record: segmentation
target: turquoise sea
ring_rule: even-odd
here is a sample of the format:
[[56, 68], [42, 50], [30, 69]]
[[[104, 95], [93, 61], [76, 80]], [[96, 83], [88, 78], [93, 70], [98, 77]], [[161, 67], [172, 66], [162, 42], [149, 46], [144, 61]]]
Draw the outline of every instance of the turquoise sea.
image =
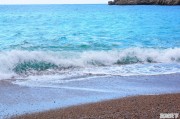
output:
[[39, 85], [46, 83], [62, 83], [79, 80], [85, 80], [90, 77], [113, 76], [151, 75], [156, 75], [176, 73], [180, 72], [180, 6], [114, 6], [102, 5], [0, 5], [0, 79], [19, 79], [20, 83], [36, 84]]

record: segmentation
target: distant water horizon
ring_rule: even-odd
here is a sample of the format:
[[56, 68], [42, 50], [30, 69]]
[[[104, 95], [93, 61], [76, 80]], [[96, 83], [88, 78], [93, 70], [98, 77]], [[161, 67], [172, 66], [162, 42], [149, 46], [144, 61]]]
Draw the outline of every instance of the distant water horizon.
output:
[[92, 77], [107, 76], [121, 76], [144, 75], [158, 75], [176, 73], [180, 72], [180, 6], [159, 6], [155, 5], [149, 6], [140, 5], [136, 6], [131, 5], [127, 6], [109, 6], [105, 4], [51, 4], [30, 4], [28, 5], [0, 5], [0, 72], [0, 79], [26, 79], [25, 81], [32, 81], [36, 82], [38, 79], [41, 84], [44, 81], [56, 83], [62, 83], [70, 81], [75, 81]]
[[92, 3], [88, 4], [80, 3], [77, 4], [73, 3], [63, 3], [65, 4], [61, 3], [57, 4], [51, 3], [53, 4], [46, 3], [48, 4], [44, 3], [46, 4], [40, 3], [42, 4], [38, 3], [31, 4], [27, 3], [28, 4], [24, 3], [26, 4], [19, 4], [21, 3], [17, 4], [0, 4], [0, 6], [9, 6], [7, 5], [12, 6], [16, 6], [17, 5], [17, 6], [21, 5], [26, 6], [31, 5], [29, 6], [34, 5], [34, 6], [39, 5], [109, 5], [106, 3]]

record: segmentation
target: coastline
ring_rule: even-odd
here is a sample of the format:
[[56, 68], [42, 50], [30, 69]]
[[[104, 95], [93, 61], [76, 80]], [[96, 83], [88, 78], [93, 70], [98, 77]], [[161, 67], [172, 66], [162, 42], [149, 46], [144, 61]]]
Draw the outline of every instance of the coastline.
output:
[[138, 96], [128, 97], [117, 99], [113, 99], [111, 100], [94, 103], [86, 104], [59, 109], [52, 110], [44, 112], [35, 113], [31, 114], [27, 114], [15, 117], [12, 117], [12, 119], [31, 119], [35, 118], [42, 119], [48, 119], [53, 118], [53, 119], [57, 118], [66, 119], [72, 118], [73, 119], [77, 119], [84, 118], [82, 119], [91, 118], [95, 119], [110, 118], [114, 119], [119, 118], [131, 118], [135, 119], [144, 118], [148, 119], [155, 118], [153, 119], [158, 118], [160, 117], [160, 113], [179, 113], [180, 111], [180, 93], [176, 93], [178, 94], [171, 94], [151, 95], [142, 95]]
[[108, 4], [111, 5], [180, 5], [180, 1], [178, 0], [173, 0], [175, 1], [169, 0], [151, 0], [147, 1], [141, 0], [133, 0], [129, 1], [123, 0], [115, 0], [111, 1], [108, 1]]
[[57, 85], [56, 87], [30, 87], [13, 84], [13, 80], [1, 80], [0, 83], [0, 97], [0, 119], [6, 118], [10, 118], [12, 116], [20, 115], [28, 113], [33, 113], [47, 111], [53, 109], [63, 108], [68, 107], [74, 105], [78, 105], [97, 102], [113, 99], [117, 99], [125, 97], [141, 95], [150, 95], [167, 94], [180, 93], [180, 79], [179, 81], [180, 73], [177, 74], [156, 75], [152, 76], [125, 76], [103, 77], [97, 77], [85, 80], [75, 81]]
[[[41, 118], [91, 118], [87, 115], [93, 116], [92, 118], [131, 118], [159, 118], [159, 113], [178, 113], [179, 109], [180, 79], [180, 32], [179, 27], [180, 9], [173, 4], [180, 4], [180, 0], [113, 0], [111, 3], [116, 4], [122, 4], [119, 6], [110, 6], [106, 4], [89, 4], [53, 5], [49, 4], [45, 5], [26, 5], [0, 6], [0, 66], [0, 119], [17, 118], [23, 115], [33, 115], [39, 113], [52, 113], [54, 117], [50, 117], [46, 116]], [[54, 109], [58, 114], [60, 109], [68, 115], [64, 117], [53, 114]], [[77, 114], [85, 113], [92, 112], [89, 114], [79, 117]], [[150, 4], [152, 1], [154, 5], [145, 7], [144, 3]], [[167, 2], [168, 6], [159, 6], [159, 4], [166, 5]], [[82, 111], [86, 108], [85, 112]], [[151, 117], [148, 117], [149, 113]], [[95, 109], [91, 108], [98, 107]]]

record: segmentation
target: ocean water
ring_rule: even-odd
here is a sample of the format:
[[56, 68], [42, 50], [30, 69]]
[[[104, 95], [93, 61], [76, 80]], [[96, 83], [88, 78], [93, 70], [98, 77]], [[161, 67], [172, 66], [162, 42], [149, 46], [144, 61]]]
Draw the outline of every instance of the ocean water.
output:
[[97, 5], [0, 5], [0, 79], [18, 79], [19, 83], [29, 82], [28, 85], [33, 83], [38, 85], [46, 83], [47, 84], [65, 83], [71, 81], [76, 81], [85, 80], [92, 77], [111, 76], [153, 75], [158, 75], [176, 73], [180, 72], [180, 6], [119, 6]]

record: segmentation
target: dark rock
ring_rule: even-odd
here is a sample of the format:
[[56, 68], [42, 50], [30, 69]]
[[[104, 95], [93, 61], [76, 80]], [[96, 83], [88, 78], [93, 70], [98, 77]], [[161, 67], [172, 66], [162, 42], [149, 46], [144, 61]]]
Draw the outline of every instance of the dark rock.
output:
[[109, 6], [110, 5], [114, 5], [114, 1], [108, 1]]
[[108, 4], [111, 5], [180, 5], [180, 0], [112, 0], [114, 1], [109, 1]]

